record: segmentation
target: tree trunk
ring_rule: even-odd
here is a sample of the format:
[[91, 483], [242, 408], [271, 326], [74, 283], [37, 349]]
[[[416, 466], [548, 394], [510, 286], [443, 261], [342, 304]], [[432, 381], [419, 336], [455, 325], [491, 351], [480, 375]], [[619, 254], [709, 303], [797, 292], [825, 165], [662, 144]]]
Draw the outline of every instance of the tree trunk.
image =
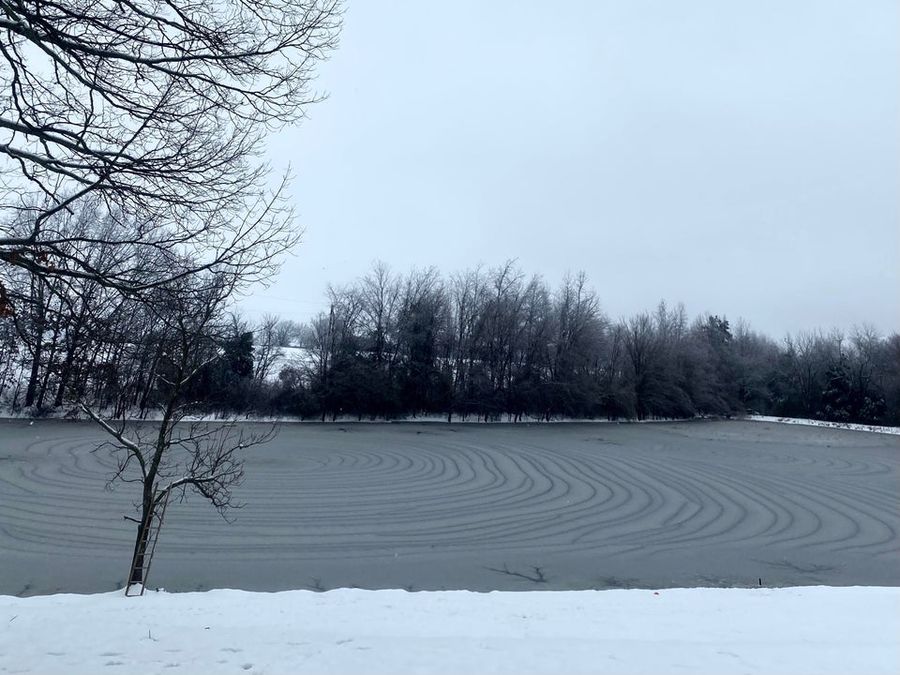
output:
[[79, 349], [79, 343], [87, 309], [87, 303], [83, 303], [80, 311], [74, 325], [68, 328], [66, 332], [66, 356], [61, 371], [56, 395], [54, 401], [54, 407], [58, 407], [62, 406], [65, 394], [71, 375], [76, 355]]
[[66, 390], [71, 376], [75, 355], [75, 348], [71, 347], [68, 351], [64, 364], [60, 373], [60, 379], [58, 385], [57, 392], [54, 401], [54, 407], [60, 407], [63, 403]]
[[147, 537], [149, 526], [143, 521], [137, 528], [137, 535], [135, 543], [128, 585], [139, 585], [143, 584], [144, 578], [143, 570], [147, 544]]
[[52, 373], [56, 356], [59, 336], [57, 327], [54, 331], [44, 375], [41, 381], [36, 403], [37, 409], [42, 410], [44, 406], [44, 401], [50, 382], [50, 377]]
[[[26, 391], [24, 405], [29, 408], [34, 404], [39, 378], [39, 372], [43, 346], [43, 335], [45, 327], [45, 316], [43, 300], [43, 281], [32, 282], [31, 294], [32, 302], [36, 297], [38, 308], [34, 328], [34, 346], [30, 374]], [[34, 307], [30, 311], [35, 312]]]
[[136, 538], [134, 546], [131, 569], [129, 571], [129, 576], [128, 586], [135, 585], [141, 585], [144, 581], [144, 569], [148, 543], [154, 513], [152, 498], [149, 503], [145, 500], [142, 510], [142, 517], [140, 522], [137, 527]]
[[42, 327], [36, 331], [35, 341], [35, 345], [24, 403], [25, 407], [30, 407], [34, 404], [39, 380], [39, 372], [43, 346]]

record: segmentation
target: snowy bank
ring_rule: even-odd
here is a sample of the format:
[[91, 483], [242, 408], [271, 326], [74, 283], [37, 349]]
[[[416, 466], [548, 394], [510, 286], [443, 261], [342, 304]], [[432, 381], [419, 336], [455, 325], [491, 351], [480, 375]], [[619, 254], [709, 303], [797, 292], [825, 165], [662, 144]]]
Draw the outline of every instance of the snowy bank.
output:
[[894, 435], [900, 435], [900, 427], [861, 424], [797, 418], [756, 415], [751, 415], [744, 418], [752, 421], [771, 422], [778, 423], [820, 427], [827, 428], [870, 432]]
[[335, 590], [324, 593], [293, 591], [268, 594], [227, 590], [180, 594], [150, 593], [140, 598], [124, 598], [122, 594], [38, 596], [24, 599], [0, 595], [0, 672], [69, 673], [121, 672], [126, 673], [498, 673], [549, 672], [582, 673], [900, 673], [900, 588], [866, 587], [804, 587], [779, 589], [700, 589], [493, 593]]

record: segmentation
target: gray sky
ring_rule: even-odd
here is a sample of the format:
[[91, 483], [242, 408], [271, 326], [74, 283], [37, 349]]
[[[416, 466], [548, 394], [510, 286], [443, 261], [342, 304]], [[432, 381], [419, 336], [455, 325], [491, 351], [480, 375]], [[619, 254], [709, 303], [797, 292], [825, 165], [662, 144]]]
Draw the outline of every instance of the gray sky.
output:
[[690, 315], [706, 311], [746, 318], [754, 327], [778, 338], [788, 331], [870, 322], [883, 331], [900, 329], [900, 71], [898, 3], [892, 0], [723, 2], [622, 0], [618, 2], [368, 2], [348, 0], [341, 47], [321, 70], [317, 84], [330, 98], [310, 109], [310, 120], [271, 139], [271, 155], [277, 167], [290, 162], [296, 176], [291, 191], [306, 234], [275, 283], [242, 305], [250, 319], [270, 310], [300, 321], [325, 308], [323, 292], [328, 283], [347, 283], [380, 258], [399, 271], [433, 264], [445, 272], [517, 258], [525, 272], [542, 274], [554, 287], [567, 271], [586, 270], [607, 314], [615, 318], [653, 307], [661, 299], [684, 302]]

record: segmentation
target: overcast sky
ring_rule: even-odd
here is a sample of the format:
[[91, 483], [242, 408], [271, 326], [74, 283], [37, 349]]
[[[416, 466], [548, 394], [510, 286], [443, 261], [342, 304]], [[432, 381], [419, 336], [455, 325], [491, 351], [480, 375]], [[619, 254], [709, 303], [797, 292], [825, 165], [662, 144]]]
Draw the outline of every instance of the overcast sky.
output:
[[433, 264], [445, 272], [517, 258], [522, 268], [556, 285], [567, 270], [586, 270], [607, 314], [616, 318], [654, 307], [660, 299], [684, 302], [690, 315], [708, 311], [743, 318], [775, 338], [799, 330], [870, 322], [883, 331], [900, 329], [900, 71], [898, 3], [893, 0], [708, 2], [622, 0], [618, 2], [368, 2], [348, 0], [340, 48], [320, 71], [317, 84], [330, 98], [310, 109], [307, 122], [271, 138], [273, 164], [293, 166], [292, 196], [305, 231], [303, 242], [273, 285], [242, 305], [250, 319], [268, 310], [302, 322], [324, 307], [325, 285], [348, 283], [380, 258], [398, 272]]

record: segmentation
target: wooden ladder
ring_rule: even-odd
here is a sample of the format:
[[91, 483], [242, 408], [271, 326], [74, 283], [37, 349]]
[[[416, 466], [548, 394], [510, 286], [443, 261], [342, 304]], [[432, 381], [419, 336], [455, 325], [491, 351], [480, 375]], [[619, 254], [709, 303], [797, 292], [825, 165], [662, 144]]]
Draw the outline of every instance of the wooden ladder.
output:
[[[151, 512], [149, 525], [144, 530], [144, 536], [143, 557], [140, 564], [138, 564], [139, 557], [138, 552], [141, 547], [136, 548], [129, 571], [128, 581], [125, 592], [125, 596], [143, 596], [146, 586], [149, 572], [168, 502], [171, 491], [167, 491], [159, 507]], [[135, 578], [135, 573], [139, 568], [141, 572], [141, 584], [132, 584], [131, 580]]]

